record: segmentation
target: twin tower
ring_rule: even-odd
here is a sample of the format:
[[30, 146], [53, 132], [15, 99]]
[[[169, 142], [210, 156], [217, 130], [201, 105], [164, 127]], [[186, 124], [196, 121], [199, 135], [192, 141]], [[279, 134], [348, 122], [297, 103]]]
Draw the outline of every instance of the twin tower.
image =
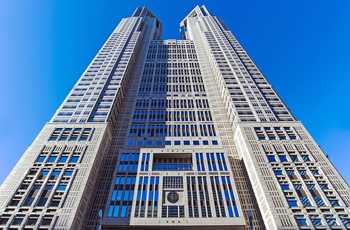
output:
[[181, 40], [162, 40], [162, 23], [146, 8], [137, 8], [131, 16], [122, 20], [110, 36], [57, 111], [19, 161], [0, 189], [0, 229], [90, 229], [174, 229], [219, 229], [350, 229], [350, 189], [301, 123], [297, 121], [221, 19], [211, 15], [206, 8], [197, 6], [180, 24]]

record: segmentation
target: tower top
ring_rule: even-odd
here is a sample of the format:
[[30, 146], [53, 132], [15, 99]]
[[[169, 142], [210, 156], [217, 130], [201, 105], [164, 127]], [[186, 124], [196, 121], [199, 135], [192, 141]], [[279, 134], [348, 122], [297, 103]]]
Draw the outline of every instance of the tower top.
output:
[[186, 37], [185, 33], [187, 26], [187, 20], [188, 18], [201, 17], [208, 16], [212, 16], [211, 14], [204, 5], [200, 7], [197, 5], [180, 23], [180, 32], [182, 39], [185, 39]]
[[204, 5], [200, 7], [197, 5], [182, 21], [180, 24], [181, 27], [185, 22], [187, 19], [188, 18], [195, 17], [212, 16], [211, 14]]
[[145, 7], [137, 7], [136, 9], [131, 16], [132, 17], [143, 17], [156, 18], [150, 11], [147, 7], [143, 6]]

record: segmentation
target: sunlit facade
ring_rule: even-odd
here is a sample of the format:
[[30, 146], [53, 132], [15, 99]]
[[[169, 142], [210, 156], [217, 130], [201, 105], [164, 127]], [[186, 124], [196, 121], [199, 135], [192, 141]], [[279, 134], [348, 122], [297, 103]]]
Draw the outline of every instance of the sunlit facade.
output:
[[180, 24], [181, 40], [162, 40], [162, 23], [146, 8], [137, 8], [131, 16], [121, 21], [76, 84], [51, 120], [47, 123], [0, 188], [0, 229], [6, 229], [120, 229], [334, 229], [350, 229], [350, 188], [309, 134], [301, 123], [297, 121], [221, 19], [211, 15], [206, 8], [197, 6]]

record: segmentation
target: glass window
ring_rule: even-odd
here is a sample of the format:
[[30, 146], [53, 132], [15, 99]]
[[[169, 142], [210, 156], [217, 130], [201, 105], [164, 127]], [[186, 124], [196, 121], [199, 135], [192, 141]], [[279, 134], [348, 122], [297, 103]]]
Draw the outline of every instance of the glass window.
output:
[[280, 161], [283, 162], [288, 162], [288, 160], [286, 156], [284, 155], [279, 155]]
[[108, 217], [112, 217], [113, 211], [114, 206], [112, 205], [110, 205], [108, 213]]
[[199, 145], [199, 140], [193, 140], [193, 145]]
[[349, 214], [339, 214], [339, 217], [342, 222], [346, 227], [350, 227], [350, 219], [348, 215]]
[[31, 217], [29, 217], [26, 223], [26, 225], [35, 225], [37, 221], [37, 218]]
[[153, 141], [151, 140], [147, 140], [146, 142], [146, 146], [152, 146], [153, 145]]
[[49, 172], [50, 171], [44, 170], [41, 172], [41, 178], [38, 179], [40, 179], [47, 176]]
[[315, 196], [313, 197], [317, 205], [317, 206], [321, 207], [322, 206], [326, 206], [326, 205], [323, 200], [322, 197], [318, 196]]
[[72, 159], [71, 157], [70, 163], [77, 163], [79, 159], [79, 156], [72, 156]]
[[326, 184], [319, 184], [322, 190], [326, 190], [329, 189], [328, 185]]
[[120, 206], [114, 206], [113, 217], [118, 217], [119, 207]]
[[268, 156], [267, 157], [269, 162], [276, 162], [276, 160], [275, 156], [270, 155]]
[[119, 201], [122, 199], [122, 191], [120, 190], [117, 191], [116, 200]]
[[126, 216], [127, 212], [126, 214], [127, 210], [127, 206], [122, 206], [120, 217], [126, 217]]
[[308, 182], [307, 184], [307, 188], [310, 190], [315, 190], [316, 188], [315, 189], [315, 184], [311, 183]]
[[328, 198], [329, 201], [332, 206], [335, 207], [340, 206], [339, 201], [337, 199], [333, 198]]
[[281, 184], [282, 191], [283, 190], [290, 190], [290, 189], [289, 185], [283, 184]]
[[45, 197], [40, 197], [40, 198], [37, 203], [36, 205], [39, 206], [44, 206], [46, 204], [47, 200], [47, 198]]
[[322, 224], [320, 217], [317, 215], [310, 215], [309, 217], [311, 221], [312, 225], [317, 226], [323, 226], [323, 222]]
[[50, 218], [46, 218], [44, 217], [41, 222], [41, 225], [46, 226], [51, 224], [52, 219]]
[[288, 197], [286, 198], [288, 203], [289, 207], [297, 207], [298, 205], [298, 204], [295, 198], [293, 197]]
[[176, 145], [180, 145], [180, 143], [181, 145], [180, 140], [175, 140], [174, 143]]
[[20, 225], [22, 222], [24, 218], [22, 217], [15, 217], [12, 222], [12, 225]]
[[68, 186], [64, 185], [59, 185], [57, 189], [58, 191], [62, 191], [66, 190], [66, 187]]
[[189, 140], [185, 140], [184, 143], [184, 145], [190, 145], [190, 141]]
[[154, 196], [154, 192], [152, 189], [149, 193], [149, 201], [153, 201]]
[[66, 162], [68, 157], [66, 156], [61, 156], [60, 161], [59, 159], [59, 163], [63, 163]]
[[302, 215], [296, 215], [295, 217], [296, 223], [297, 221], [298, 226], [308, 226], [308, 224], [304, 216]]
[[203, 140], [203, 145], [209, 145], [209, 141], [207, 140]]
[[329, 226], [338, 226], [338, 224], [334, 216], [332, 215], [325, 215], [324, 218], [325, 216], [326, 222], [327, 222]]
[[162, 146], [162, 141], [160, 140], [156, 140], [155, 143], [156, 146]]
[[143, 144], [143, 140], [137, 140], [136, 143], [137, 146], [142, 146]]
[[52, 174], [53, 177], [58, 177], [59, 176], [61, 171], [54, 171]]
[[277, 175], [283, 175], [282, 170], [274, 170], [274, 174]]
[[134, 140], [128, 140], [127, 142], [127, 146], [134, 146]]
[[44, 161], [46, 157], [47, 156], [39, 156], [39, 159], [38, 157], [37, 162], [44, 162]]
[[132, 201], [133, 199], [134, 191], [132, 190], [131, 189], [129, 197], [129, 201]]
[[129, 190], [125, 190], [124, 192], [123, 201], [128, 201], [129, 195]]
[[132, 178], [131, 177], [127, 177], [126, 180], [126, 184], [129, 185], [131, 184]]
[[229, 214], [229, 217], [234, 217], [233, 210], [232, 211], [232, 206], [227, 206]]
[[212, 143], [214, 145], [218, 145], [218, 141], [217, 140], [213, 140]]
[[58, 156], [51, 156], [48, 160], [49, 163], [52, 163], [56, 161], [57, 157]]
[[304, 162], [309, 162], [310, 160], [309, 156], [307, 155], [302, 155], [302, 158]]
[[165, 143], [165, 145], [171, 145], [171, 141], [170, 140], [166, 140]]
[[293, 163], [294, 162], [298, 162], [299, 160], [297, 156], [296, 155], [292, 155], [290, 156]]

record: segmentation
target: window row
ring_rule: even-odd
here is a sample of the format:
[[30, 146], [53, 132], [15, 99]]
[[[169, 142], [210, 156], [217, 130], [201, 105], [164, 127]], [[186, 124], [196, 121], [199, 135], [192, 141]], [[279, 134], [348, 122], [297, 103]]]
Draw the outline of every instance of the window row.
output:
[[198, 111], [167, 111], [163, 110], [157, 111], [151, 110], [153, 111], [141, 110], [135, 110], [133, 116], [132, 121], [135, 122], [147, 122], [145, 121], [153, 122], [174, 121], [198, 121], [208, 121], [212, 121], [212, 116], [210, 111], [202, 111], [204, 110]]
[[350, 226], [350, 219], [348, 214], [339, 214], [337, 219], [335, 215], [331, 214], [326, 214], [322, 216], [318, 215], [309, 215], [308, 218], [303, 215], [295, 215], [294, 217], [297, 223], [300, 227], [306, 227], [311, 225], [316, 227], [320, 227], [328, 225], [331, 228], [344, 226], [347, 230]]
[[216, 136], [216, 133], [214, 125], [208, 125], [204, 124], [202, 125], [147, 125], [132, 125], [129, 132], [129, 137], [155, 137], [176, 136]]
[[49, 139], [49, 141], [87, 141], [91, 138], [93, 131], [93, 129], [91, 128], [56, 128], [52, 134]]
[[159, 84], [155, 84], [153, 85], [140, 85], [139, 90], [140, 93], [146, 93], [151, 92], [155, 93], [159, 92], [163, 93], [168, 92], [206, 92], [205, 89], [204, 85], [200, 84], [192, 85], [185, 85], [179, 84], [173, 85]]
[[173, 75], [177, 76], [179, 75], [185, 77], [185, 76], [196, 75], [201, 75], [201, 72], [199, 68], [180, 68], [182, 69], [176, 68], [159, 68], [155, 69], [151, 68], [145, 68], [143, 72], [143, 76], [151, 76], [156, 75], [154, 76], [164, 75], [162, 76]]
[[137, 99], [136, 102], [135, 107], [136, 109], [140, 108], [144, 109], [151, 108], [199, 108], [209, 108], [209, 103], [207, 99], [173, 99], [175, 100], [167, 99]]
[[141, 84], [148, 83], [153, 83], [151, 82], [158, 83], [165, 83], [163, 84], [170, 83], [202, 83], [203, 81], [202, 77], [198, 76], [178, 76], [159, 75], [155, 76], [143, 76], [141, 79]]
[[185, 62], [187, 63], [179, 62], [146, 62], [144, 67], [147, 68], [153, 69], [154, 68], [158, 69], [161, 68], [166, 68], [164, 69], [173, 68], [199, 68], [199, 63], [197, 62], [189, 62], [191, 63]]
[[219, 140], [210, 140], [212, 141], [206, 140], [173, 140], [175, 141], [169, 140], [164, 140], [166, 141], [160, 140], [127, 140], [127, 146], [137, 146], [141, 147], [144, 146], [148, 147], [157, 146], [161, 146], [180, 145], [188, 146], [192, 145], [195, 146], [204, 145], [202, 146], [214, 145], [214, 146], [219, 144], [218, 141]]
[[293, 140], [297, 139], [297, 136], [292, 127], [265, 127], [263, 128], [259, 127], [255, 127], [254, 129], [257, 136], [259, 140], [278, 140], [285, 140], [290, 139], [288, 140]]

